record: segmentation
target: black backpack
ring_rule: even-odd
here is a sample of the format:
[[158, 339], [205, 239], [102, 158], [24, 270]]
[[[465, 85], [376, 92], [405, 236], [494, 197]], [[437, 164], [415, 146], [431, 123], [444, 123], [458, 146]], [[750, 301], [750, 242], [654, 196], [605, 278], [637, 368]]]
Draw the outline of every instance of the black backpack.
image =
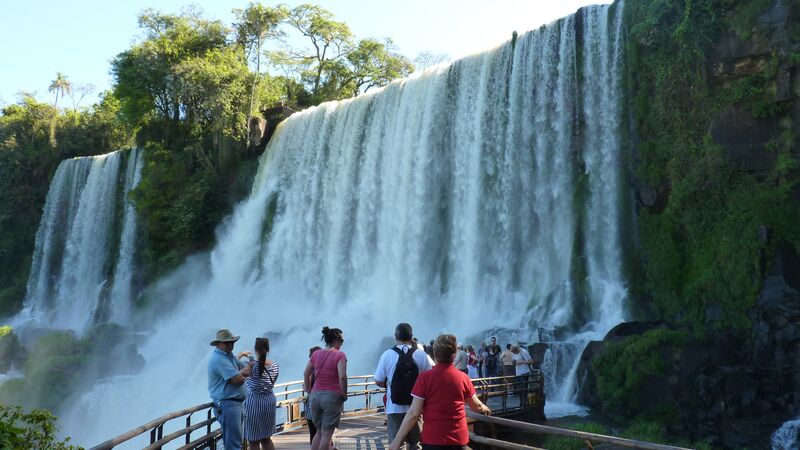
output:
[[419, 374], [419, 369], [413, 357], [413, 353], [416, 349], [414, 346], [410, 346], [408, 352], [404, 352], [400, 349], [396, 347], [391, 347], [399, 356], [391, 382], [391, 401], [397, 405], [410, 405], [412, 402], [411, 392]]

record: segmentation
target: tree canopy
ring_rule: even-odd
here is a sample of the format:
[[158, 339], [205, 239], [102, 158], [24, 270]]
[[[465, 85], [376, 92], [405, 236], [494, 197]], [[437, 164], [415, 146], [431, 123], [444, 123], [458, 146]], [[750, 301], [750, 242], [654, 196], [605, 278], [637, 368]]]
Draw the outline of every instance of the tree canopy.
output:
[[[408, 59], [398, 54], [390, 39], [356, 39], [348, 26], [321, 7], [305, 4], [292, 8], [281, 5], [272, 7], [253, 2], [235, 11], [232, 25], [208, 18], [195, 6], [174, 15], [147, 8], [137, 16], [142, 37], [111, 61], [112, 90], [102, 93], [96, 105], [81, 107], [82, 101], [95, 87], [72, 80], [60, 71], [47, 89], [54, 97], [52, 103], [39, 102], [33, 94], [23, 94], [17, 103], [5, 106], [0, 112], [0, 204], [0, 313], [12, 313], [21, 306], [37, 227], [50, 178], [63, 158], [110, 152], [134, 143], [147, 149], [141, 183], [133, 194], [144, 234], [143, 265], [151, 276], [175, 266], [187, 255], [212, 245], [216, 226], [236, 201], [246, 195], [256, 166], [254, 143], [249, 141], [251, 117], [279, 103], [302, 107], [356, 95], [410, 73], [414, 69]], [[66, 95], [72, 100], [71, 109], [58, 108], [59, 100]]]

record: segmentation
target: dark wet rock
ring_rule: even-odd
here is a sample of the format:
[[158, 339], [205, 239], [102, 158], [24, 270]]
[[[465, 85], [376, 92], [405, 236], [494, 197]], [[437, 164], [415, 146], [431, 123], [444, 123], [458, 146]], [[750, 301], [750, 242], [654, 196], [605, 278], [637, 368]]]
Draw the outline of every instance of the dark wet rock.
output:
[[773, 119], [755, 118], [751, 113], [734, 108], [730, 108], [711, 123], [710, 133], [715, 143], [723, 147], [729, 160], [738, 168], [748, 171], [755, 172], [767, 171], [773, 168], [777, 160], [778, 153], [770, 149], [768, 145], [779, 133], [778, 123]]
[[[785, 242], [777, 242], [774, 258], [769, 263], [757, 302], [750, 312], [752, 327], [751, 333], [736, 334], [717, 331], [699, 335], [687, 335], [689, 340], [681, 344], [667, 344], [658, 349], [658, 359], [664, 361], [666, 370], [663, 374], [647, 378], [636, 389], [637, 411], [630, 412], [637, 417], [655, 416], [661, 413], [656, 407], [667, 399], [674, 415], [674, 431], [678, 434], [710, 440], [711, 445], [726, 448], [768, 448], [769, 435], [784, 422], [800, 415], [800, 271], [800, 259], [795, 248]], [[663, 324], [631, 322], [619, 325], [610, 331], [603, 341], [590, 343], [583, 352], [578, 370], [580, 386], [579, 402], [599, 409], [603, 400], [599, 397], [592, 363], [611, 344], [617, 342], [635, 342], [638, 336]], [[765, 228], [760, 231], [765, 242], [769, 242], [769, 230]]]
[[6, 373], [14, 369], [20, 368], [25, 358], [25, 350], [13, 330], [10, 326], [4, 326], [0, 328], [0, 373]]
[[249, 147], [253, 148], [261, 146], [262, 141], [265, 137], [268, 125], [267, 120], [261, 117], [251, 117], [249, 125], [249, 134], [248, 139]]
[[623, 322], [613, 327], [606, 335], [603, 340], [606, 341], [613, 341], [622, 338], [634, 335], [638, 335], [655, 328], [664, 328], [666, 325], [660, 322], [636, 321], [630, 321], [628, 322]]

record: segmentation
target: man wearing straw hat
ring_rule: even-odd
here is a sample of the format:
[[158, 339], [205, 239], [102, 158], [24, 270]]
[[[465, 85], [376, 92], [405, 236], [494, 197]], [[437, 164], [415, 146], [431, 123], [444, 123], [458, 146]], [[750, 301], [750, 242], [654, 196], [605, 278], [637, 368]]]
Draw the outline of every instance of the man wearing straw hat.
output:
[[224, 446], [226, 450], [242, 449], [242, 404], [245, 399], [246, 391], [243, 385], [246, 377], [250, 376], [252, 369], [250, 365], [240, 362], [239, 359], [250, 354], [244, 351], [235, 357], [232, 352], [235, 342], [241, 337], [235, 336], [227, 329], [223, 329], [216, 332], [216, 338], [209, 344], [215, 347], [209, 359], [208, 372], [208, 390], [214, 404], [215, 416], [221, 427]]

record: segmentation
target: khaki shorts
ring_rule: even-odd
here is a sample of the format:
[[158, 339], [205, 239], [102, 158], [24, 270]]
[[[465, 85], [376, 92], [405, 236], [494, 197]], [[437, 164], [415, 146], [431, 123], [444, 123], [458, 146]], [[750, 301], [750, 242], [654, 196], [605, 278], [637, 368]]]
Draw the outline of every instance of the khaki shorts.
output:
[[309, 397], [309, 402], [314, 424], [318, 430], [331, 430], [337, 428], [342, 412], [344, 400], [340, 392], [328, 391], [317, 391], [311, 393]]

